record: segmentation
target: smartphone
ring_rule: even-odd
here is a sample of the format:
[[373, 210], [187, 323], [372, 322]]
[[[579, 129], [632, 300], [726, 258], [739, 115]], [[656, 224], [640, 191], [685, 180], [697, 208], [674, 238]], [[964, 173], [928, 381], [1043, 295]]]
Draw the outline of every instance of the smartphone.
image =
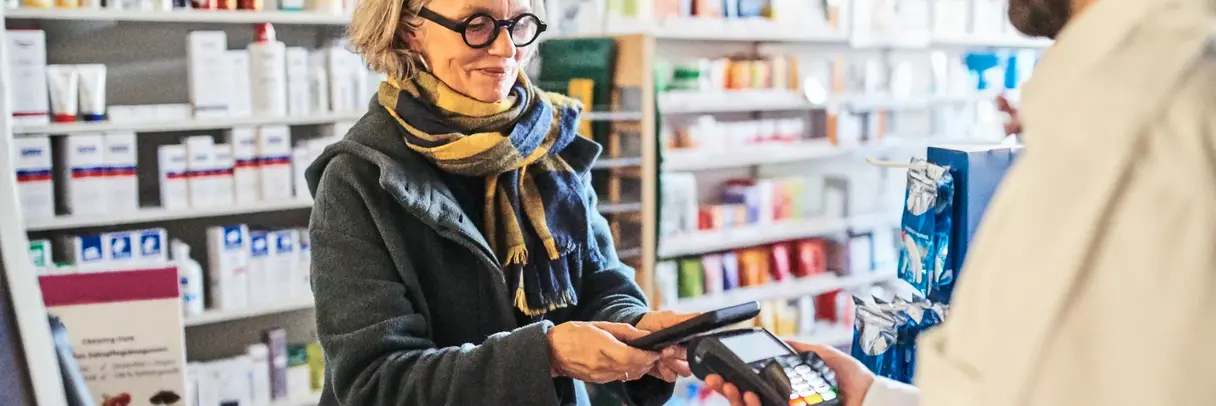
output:
[[757, 316], [761, 310], [758, 302], [754, 301], [707, 312], [678, 324], [633, 340], [625, 342], [629, 346], [649, 351], [659, 351], [666, 347], [679, 344], [697, 335], [751, 319]]

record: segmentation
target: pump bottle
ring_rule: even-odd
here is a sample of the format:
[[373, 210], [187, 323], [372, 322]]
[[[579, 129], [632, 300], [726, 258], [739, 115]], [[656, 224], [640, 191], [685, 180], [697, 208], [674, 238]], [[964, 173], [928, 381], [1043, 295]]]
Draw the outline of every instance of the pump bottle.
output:
[[173, 261], [178, 268], [179, 276], [179, 288], [182, 300], [184, 316], [188, 317], [200, 315], [204, 312], [204, 295], [203, 286], [205, 282], [201, 265], [190, 257], [190, 246], [175, 238], [170, 243]]

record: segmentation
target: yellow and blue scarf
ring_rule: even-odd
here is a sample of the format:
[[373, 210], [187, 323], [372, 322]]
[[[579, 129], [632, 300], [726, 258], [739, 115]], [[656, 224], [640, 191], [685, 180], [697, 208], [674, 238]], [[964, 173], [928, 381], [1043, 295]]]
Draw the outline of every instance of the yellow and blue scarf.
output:
[[577, 304], [577, 295], [571, 283], [571, 275], [580, 276], [584, 259], [600, 257], [591, 237], [587, 204], [578, 191], [582, 186], [579, 177], [558, 154], [574, 139], [581, 106], [576, 100], [536, 89], [522, 73], [507, 98], [493, 104], [469, 98], [448, 87], [428, 72], [420, 72], [410, 79], [400, 80], [391, 78], [380, 85], [377, 101], [405, 128], [405, 144], [429, 159], [440, 169], [454, 174], [485, 177], [484, 235], [501, 262], [509, 285], [515, 288], [514, 305], [527, 316], [537, 316], [552, 310]]

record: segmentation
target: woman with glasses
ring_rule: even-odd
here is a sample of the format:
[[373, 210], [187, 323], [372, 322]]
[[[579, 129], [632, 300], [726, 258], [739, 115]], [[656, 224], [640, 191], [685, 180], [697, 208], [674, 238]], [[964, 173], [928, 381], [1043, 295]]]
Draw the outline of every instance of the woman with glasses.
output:
[[682, 352], [672, 348], [656, 354], [622, 344], [692, 316], [651, 311], [629, 268], [620, 262], [606, 221], [597, 211], [589, 170], [602, 147], [576, 133], [581, 107], [571, 99], [537, 89], [521, 71], [546, 25], [529, 5], [512, 0], [362, 0], [349, 29], [350, 42], [374, 70], [388, 74], [368, 112], [341, 141], [329, 147], [306, 173], [316, 201], [311, 219], [312, 275], [318, 334], [326, 353], [327, 371], [322, 405], [515, 405], [588, 404], [583, 381], [599, 383], [631, 404], [661, 404], [670, 396], [676, 375], [690, 375]]

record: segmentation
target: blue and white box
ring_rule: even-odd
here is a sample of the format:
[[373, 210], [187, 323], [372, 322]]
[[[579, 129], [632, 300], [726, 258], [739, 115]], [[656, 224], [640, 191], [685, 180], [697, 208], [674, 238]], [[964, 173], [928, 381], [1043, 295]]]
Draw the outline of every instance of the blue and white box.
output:
[[952, 212], [953, 221], [947, 261], [949, 267], [957, 271], [961, 270], [972, 238], [980, 223], [987, 207], [1005, 174], [1013, 164], [1021, 150], [1019, 146], [933, 146], [928, 149], [927, 156], [928, 162], [941, 166], [949, 167], [955, 183]]
[[16, 137], [12, 140], [16, 151], [14, 165], [17, 182], [17, 196], [20, 202], [24, 219], [47, 219], [55, 216], [55, 196], [52, 169], [52, 152], [50, 138], [46, 135]]
[[100, 133], [81, 133], [66, 136], [61, 151], [63, 163], [67, 169], [63, 172], [63, 202], [67, 212], [74, 215], [106, 214], [107, 208], [107, 185], [104, 136]]
[[249, 235], [250, 244], [248, 288], [250, 293], [249, 302], [249, 307], [260, 307], [269, 305], [278, 299], [270, 287], [274, 279], [274, 273], [273, 247], [269, 233], [265, 231], [251, 231]]
[[302, 292], [297, 292], [295, 280], [296, 271], [299, 266], [299, 259], [297, 248], [299, 237], [297, 230], [291, 229], [273, 231], [274, 249], [273, 260], [274, 264], [271, 284], [268, 290], [273, 292], [278, 299], [286, 299], [298, 297], [303, 297]]
[[248, 307], [249, 296], [249, 276], [250, 234], [248, 228], [243, 225], [237, 225], [210, 227], [207, 232], [209, 294], [211, 299], [211, 307], [220, 310], [236, 310]]
[[98, 271], [107, 269], [111, 257], [110, 250], [110, 245], [104, 239], [102, 234], [88, 234], [70, 237], [68, 243], [71, 247], [68, 260], [76, 267], [77, 271], [87, 272], [88, 271]]

